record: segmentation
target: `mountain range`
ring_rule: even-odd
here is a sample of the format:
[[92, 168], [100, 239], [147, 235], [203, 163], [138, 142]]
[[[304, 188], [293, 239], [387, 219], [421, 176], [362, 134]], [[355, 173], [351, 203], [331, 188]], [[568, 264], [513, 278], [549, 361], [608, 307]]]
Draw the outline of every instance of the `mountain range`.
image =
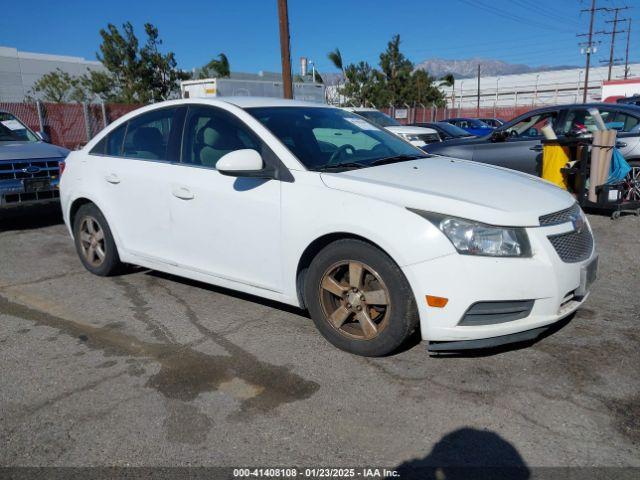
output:
[[477, 76], [478, 63], [480, 66], [482, 77], [546, 71], [559, 70], [575, 67], [566, 65], [558, 66], [553, 66], [545, 65], [534, 67], [523, 64], [515, 64], [493, 59], [474, 58], [459, 60], [432, 58], [423, 61], [415, 65], [415, 69], [421, 69], [426, 71], [434, 77], [439, 78], [447, 74], [453, 74], [456, 79], [461, 78], [469, 78]]

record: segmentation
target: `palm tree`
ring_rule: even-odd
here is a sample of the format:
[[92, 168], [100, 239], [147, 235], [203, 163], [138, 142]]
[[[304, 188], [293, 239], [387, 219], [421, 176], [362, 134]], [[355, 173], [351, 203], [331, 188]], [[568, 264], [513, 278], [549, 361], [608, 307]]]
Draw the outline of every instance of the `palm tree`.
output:
[[200, 78], [206, 78], [214, 75], [219, 78], [226, 78], [230, 77], [230, 66], [229, 61], [227, 57], [224, 53], [220, 53], [217, 57], [213, 59], [203, 67], [200, 73]]
[[439, 86], [450, 87], [454, 87], [455, 83], [455, 79], [453, 75], [454, 74], [447, 74], [440, 78], [440, 82]]
[[342, 56], [340, 51], [337, 47], [333, 51], [329, 52], [327, 56], [329, 60], [333, 63], [334, 66], [342, 72], [346, 79], [345, 73]]

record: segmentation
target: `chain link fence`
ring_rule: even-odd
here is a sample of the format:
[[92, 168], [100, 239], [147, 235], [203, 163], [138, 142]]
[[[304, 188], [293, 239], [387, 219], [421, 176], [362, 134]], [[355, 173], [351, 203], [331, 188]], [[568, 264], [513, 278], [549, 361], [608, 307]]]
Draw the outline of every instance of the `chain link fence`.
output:
[[79, 149], [108, 124], [129, 112], [138, 108], [143, 105], [115, 104], [93, 104], [32, 102], [0, 102], [0, 111], [5, 111], [14, 115], [34, 131], [41, 131], [47, 134], [51, 140], [51, 143], [71, 149]]

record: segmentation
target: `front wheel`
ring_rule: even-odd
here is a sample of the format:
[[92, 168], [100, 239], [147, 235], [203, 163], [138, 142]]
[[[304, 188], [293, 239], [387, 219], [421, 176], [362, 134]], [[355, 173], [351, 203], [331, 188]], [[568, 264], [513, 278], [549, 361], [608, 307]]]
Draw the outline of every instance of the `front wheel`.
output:
[[305, 281], [305, 301], [315, 324], [323, 336], [335, 346], [351, 353], [366, 356], [382, 356], [397, 350], [408, 338], [418, 325], [418, 316], [413, 294], [404, 274], [391, 258], [379, 249], [363, 241], [351, 239], [335, 241], [323, 249], [311, 263]]

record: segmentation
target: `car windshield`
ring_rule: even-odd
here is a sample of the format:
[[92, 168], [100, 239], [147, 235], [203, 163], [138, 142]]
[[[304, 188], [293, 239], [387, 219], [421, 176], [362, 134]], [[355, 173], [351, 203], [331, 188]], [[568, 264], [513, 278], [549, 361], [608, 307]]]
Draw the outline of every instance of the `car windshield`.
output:
[[364, 117], [370, 121], [382, 127], [397, 126], [401, 125], [398, 121], [380, 111], [372, 111], [355, 111], [354, 113]]
[[436, 125], [447, 133], [453, 137], [468, 137], [474, 136], [463, 129], [451, 124], [444, 122], [438, 122]]
[[24, 124], [11, 114], [6, 112], [0, 112], [0, 142], [12, 142], [16, 141], [33, 142], [39, 141], [38, 139]]
[[336, 108], [312, 107], [261, 107], [245, 109], [267, 128], [310, 170], [342, 170], [368, 167], [381, 164], [427, 157], [426, 153], [395, 135], [352, 113]]

